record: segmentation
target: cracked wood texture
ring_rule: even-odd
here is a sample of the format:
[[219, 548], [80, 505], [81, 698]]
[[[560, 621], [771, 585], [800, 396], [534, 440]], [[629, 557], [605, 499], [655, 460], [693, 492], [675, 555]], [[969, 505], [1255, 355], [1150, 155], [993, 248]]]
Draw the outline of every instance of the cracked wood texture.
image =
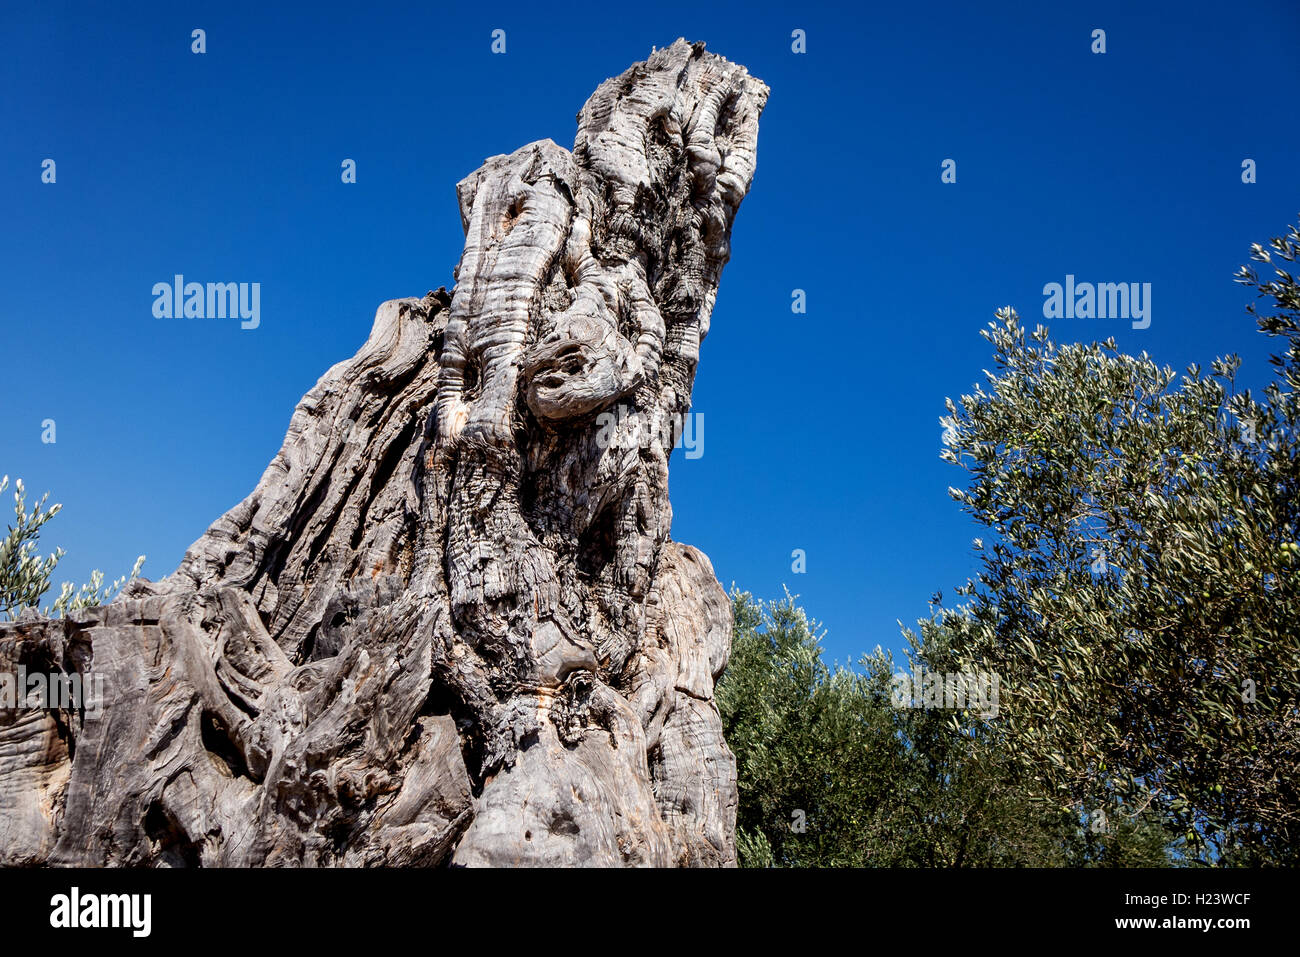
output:
[[[688, 411], [701, 340], [707, 332], [734, 218], [753, 176], [758, 121], [768, 89], [743, 68], [682, 39], [600, 86], [580, 112], [573, 151], [543, 140], [491, 159], [457, 186], [465, 243], [453, 291], [383, 303], [360, 353], [330, 369], [295, 409], [283, 447], [252, 492], [191, 546], [178, 570], [161, 582], [134, 582], [111, 604], [50, 621], [29, 614], [0, 628], [0, 668], [103, 675], [103, 712], [29, 709], [0, 713], [0, 852], [8, 865], [675, 865], [726, 866], [735, 864], [736, 774], [712, 693], [729, 655], [731, 608], [706, 556], [669, 538], [668, 464], [674, 436], [652, 426]], [[619, 408], [612, 430], [597, 421]]]

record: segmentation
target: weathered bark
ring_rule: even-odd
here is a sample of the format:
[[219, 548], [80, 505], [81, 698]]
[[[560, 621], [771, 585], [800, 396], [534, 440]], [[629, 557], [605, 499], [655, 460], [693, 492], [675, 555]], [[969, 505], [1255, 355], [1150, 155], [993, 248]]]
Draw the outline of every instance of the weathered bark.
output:
[[712, 689], [729, 656], [730, 605], [704, 555], [669, 539], [668, 462], [674, 438], [649, 426], [686, 412], [736, 211], [752, 180], [758, 119], [768, 90], [742, 68], [681, 40], [599, 87], [581, 111], [572, 153], [546, 140], [489, 160], [457, 187], [466, 239], [454, 291], [383, 303], [361, 352], [328, 371], [295, 410], [284, 445], [251, 495], [210, 527], [165, 581], [132, 583], [114, 603], [57, 620], [31, 619], [0, 627], [0, 660], [13, 668], [103, 675], [106, 700], [100, 717], [69, 710], [3, 712], [0, 718], [0, 852], [5, 863], [195, 865], [734, 864], [735, 763], [723, 740]]

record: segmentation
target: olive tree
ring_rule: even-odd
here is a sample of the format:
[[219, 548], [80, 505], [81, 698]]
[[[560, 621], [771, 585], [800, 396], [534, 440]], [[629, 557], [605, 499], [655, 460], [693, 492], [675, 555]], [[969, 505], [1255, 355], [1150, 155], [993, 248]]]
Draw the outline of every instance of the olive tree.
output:
[[960, 589], [965, 604], [935, 613], [964, 667], [991, 670], [1001, 678], [1002, 702], [994, 733], [1047, 799], [1114, 823], [1153, 811], [1182, 842], [1188, 860], [1205, 863], [1294, 861], [1300, 849], [1300, 546], [1300, 441], [1297, 437], [1300, 376], [1300, 287], [1283, 267], [1300, 253], [1300, 232], [1293, 226], [1287, 235], [1251, 250], [1254, 261], [1275, 265], [1275, 278], [1264, 282], [1250, 266], [1237, 273], [1271, 308], [1250, 311], [1263, 333], [1283, 340], [1274, 378], [1259, 394], [1238, 386], [1239, 358], [1230, 355], [1178, 373], [1147, 355], [1123, 355], [1112, 341], [1057, 345], [1041, 325], [1030, 331], [1010, 308], [982, 333], [994, 350], [994, 367], [974, 393], [946, 403], [944, 458], [967, 471], [967, 487], [949, 492], [990, 535], [975, 542], [981, 570]]
[[[40, 534], [44, 525], [63, 508], [57, 503], [46, 507], [48, 492], [28, 511], [26, 491], [21, 478], [14, 482], [14, 520], [0, 542], [0, 621], [14, 619], [23, 608], [36, 608], [50, 587], [50, 578], [65, 553], [60, 547], [42, 559], [37, 552]], [[78, 587], [69, 582], [61, 584], [59, 597], [44, 610], [47, 617], [64, 615], [71, 610], [108, 603], [128, 579], [124, 576], [105, 586], [102, 572], [94, 570], [89, 582]], [[139, 556], [129, 577], [136, 578], [144, 561], [144, 556]], [[0, 494], [8, 487], [9, 478], [6, 474], [0, 480]]]

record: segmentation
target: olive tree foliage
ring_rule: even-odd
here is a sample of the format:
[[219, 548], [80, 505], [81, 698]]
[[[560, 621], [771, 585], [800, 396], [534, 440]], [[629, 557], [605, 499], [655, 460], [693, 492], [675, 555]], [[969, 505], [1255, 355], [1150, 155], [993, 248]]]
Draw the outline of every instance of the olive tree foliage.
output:
[[904, 752], [895, 742], [892, 721], [877, 692], [889, 690], [878, 660], [865, 661], [865, 673], [829, 669], [822, 659], [818, 628], [788, 594], [783, 602], [765, 603], [733, 590], [733, 642], [728, 668], [716, 691], [727, 743], [736, 755], [739, 791], [737, 838], [740, 863], [745, 866], [814, 866], [857, 865], [870, 853], [871, 835], [898, 830], [894, 807], [881, 798], [903, 774]]
[[[26, 491], [21, 478], [14, 482], [14, 519], [0, 543], [0, 621], [15, 619], [24, 608], [36, 608], [50, 587], [50, 578], [65, 553], [60, 547], [42, 559], [37, 552], [41, 530], [63, 507], [58, 503], [46, 507], [48, 492], [28, 511]], [[128, 580], [137, 577], [145, 559], [139, 556], [128, 578], [122, 577], [105, 586], [100, 570], [93, 571], [89, 582], [78, 587], [69, 582], [62, 583], [58, 598], [42, 610], [45, 617], [61, 617], [72, 610], [108, 603]], [[6, 475], [0, 478], [0, 494], [7, 489], [10, 478]]]
[[1300, 232], [1293, 226], [1287, 235], [1251, 249], [1254, 261], [1275, 266], [1275, 279], [1264, 281], [1248, 266], [1236, 277], [1271, 306], [1262, 312], [1250, 307], [1260, 330], [1283, 341], [1274, 378], [1259, 395], [1238, 387], [1236, 355], [1179, 373], [1146, 355], [1122, 355], [1113, 342], [1056, 345], [1042, 326], [1030, 331], [1009, 308], [982, 333], [994, 349], [994, 367], [973, 394], [948, 402], [943, 457], [968, 472], [967, 488], [949, 492], [991, 536], [975, 542], [981, 571], [961, 589], [962, 607], [937, 610], [921, 639], [941, 628], [959, 665], [1001, 676], [1001, 713], [992, 727], [1000, 753], [1010, 756], [1049, 801], [1114, 823], [1153, 813], [1182, 844], [1187, 861], [1198, 863], [1295, 862], [1300, 850], [1300, 533], [1300, 287], [1283, 267], [1300, 253]]
[[[1069, 809], [1035, 801], [1012, 764], [987, 741], [986, 722], [971, 712], [896, 707], [891, 680], [899, 671], [925, 665], [915, 644], [902, 666], [881, 648], [861, 658], [856, 668], [829, 667], [822, 659], [821, 632], [790, 595], [770, 604], [733, 590], [733, 655], [716, 692], [727, 742], [737, 757], [739, 796], [737, 842], [742, 866], [828, 867], [833, 866], [995, 866], [1156, 865], [1166, 863], [1165, 839], [1146, 817], [1103, 833]], [[932, 625], [927, 653], [937, 662], [945, 655], [943, 626]]]

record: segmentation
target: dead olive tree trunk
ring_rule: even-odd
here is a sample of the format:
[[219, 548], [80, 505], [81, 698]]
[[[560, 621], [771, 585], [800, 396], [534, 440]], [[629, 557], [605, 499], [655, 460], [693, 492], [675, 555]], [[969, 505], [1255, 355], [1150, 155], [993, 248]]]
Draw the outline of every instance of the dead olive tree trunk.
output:
[[580, 112], [573, 152], [545, 140], [490, 159], [457, 187], [466, 238], [453, 292], [383, 303], [361, 352], [329, 370], [296, 408], [283, 446], [251, 495], [210, 527], [165, 581], [135, 583], [114, 603], [51, 621], [33, 617], [0, 628], [0, 666], [103, 676], [103, 713], [65, 709], [0, 712], [0, 850], [6, 863], [249, 865], [733, 865], [736, 765], [723, 740], [712, 688], [729, 655], [731, 606], [702, 553], [671, 541], [667, 470], [678, 418], [686, 412], [737, 209], [753, 178], [757, 127], [768, 89], [740, 67], [681, 40], [601, 85]]

